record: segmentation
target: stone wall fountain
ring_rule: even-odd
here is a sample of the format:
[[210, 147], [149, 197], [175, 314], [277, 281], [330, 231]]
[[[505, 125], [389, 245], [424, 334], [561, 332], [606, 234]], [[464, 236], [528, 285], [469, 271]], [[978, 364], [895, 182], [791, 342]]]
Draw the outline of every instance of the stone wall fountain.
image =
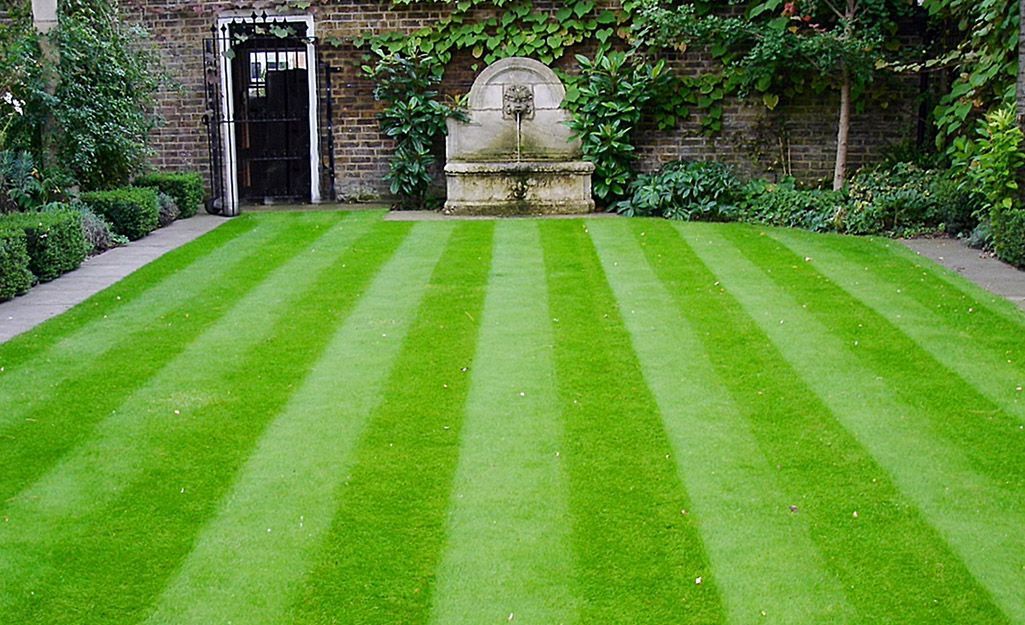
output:
[[468, 100], [468, 122], [449, 120], [448, 127], [446, 176], [448, 197], [444, 210], [448, 214], [481, 215], [575, 214], [591, 212], [595, 206], [591, 194], [591, 177], [594, 165], [582, 160], [580, 140], [570, 140], [569, 113], [560, 107], [566, 94], [563, 84], [550, 68], [532, 59], [515, 57], [498, 61], [482, 72], [473, 83]]

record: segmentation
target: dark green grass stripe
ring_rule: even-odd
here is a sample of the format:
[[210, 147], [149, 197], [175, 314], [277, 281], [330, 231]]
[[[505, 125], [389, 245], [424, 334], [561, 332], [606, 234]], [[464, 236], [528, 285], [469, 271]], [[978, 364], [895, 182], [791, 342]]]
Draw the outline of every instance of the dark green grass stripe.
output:
[[[788, 501], [777, 467], [764, 456], [743, 414], [737, 409], [712, 366], [699, 337], [679, 312], [679, 306], [651, 268], [631, 231], [630, 220], [601, 220], [588, 226], [633, 342], [644, 376], [665, 418], [665, 429], [676, 452], [682, 478], [694, 505], [688, 512], [698, 519], [715, 580], [723, 598], [730, 622], [739, 625], [755, 621], [767, 624], [838, 625], [854, 622], [855, 612], [847, 603], [840, 582], [826, 569], [823, 558], [809, 534], [804, 515], [780, 514], [782, 501]], [[714, 470], [697, 470], [693, 468], [714, 466]]]
[[[112, 297], [117, 305], [99, 317], [76, 327], [33, 357], [14, 366], [5, 366], [0, 376], [0, 430], [12, 422], [18, 420], [52, 395], [63, 381], [81, 374], [88, 364], [96, 361], [132, 333], [151, 325], [156, 318], [176, 308], [183, 317], [191, 311], [180, 307], [182, 299], [216, 281], [218, 275], [224, 273], [244, 259], [248, 250], [259, 248], [272, 238], [277, 229], [265, 221], [258, 226], [247, 228], [243, 234], [233, 237], [218, 248], [210, 250], [200, 258], [184, 266], [172, 276], [160, 280], [139, 291], [130, 291]], [[86, 302], [73, 309], [71, 314], [90, 304]]]
[[762, 267], [774, 282], [791, 294], [836, 335], [848, 344], [865, 366], [887, 380], [895, 396], [925, 417], [919, 424], [959, 447], [979, 473], [998, 477], [1012, 491], [1025, 495], [1025, 440], [1019, 419], [1007, 413], [980, 393], [960, 376], [943, 365], [891, 322], [849, 294], [818, 271], [814, 262], [807, 262], [777, 241], [750, 228], [735, 228], [722, 231], [726, 239], [734, 243], [744, 256]]
[[189, 266], [200, 262], [221, 247], [256, 227], [259, 222], [248, 218], [236, 218], [205, 234], [189, 244], [167, 253], [157, 262], [146, 265], [109, 288], [95, 295], [63, 314], [49, 320], [27, 333], [18, 336], [0, 345], [0, 365], [8, 370], [13, 370], [41, 353], [83, 326], [115, 311], [122, 304], [122, 299], [140, 293]]
[[653, 268], [677, 300], [679, 309], [702, 338], [713, 365], [736, 404], [748, 420], [764, 454], [777, 465], [791, 501], [781, 501], [778, 515], [804, 514], [812, 536], [830, 569], [842, 582], [850, 602], [864, 623], [1004, 623], [1005, 617], [932, 527], [926, 524], [915, 507], [898, 491], [875, 461], [840, 424], [733, 296], [720, 286], [708, 266], [716, 261], [712, 252], [704, 262], [681, 238], [670, 223], [638, 223], [633, 227]]
[[428, 622], [435, 573], [443, 549], [452, 482], [458, 460], [461, 426], [484, 296], [489, 273], [493, 222], [460, 223], [433, 275], [426, 295], [387, 384], [382, 405], [374, 413], [357, 451], [357, 462], [346, 484], [340, 489], [337, 513], [319, 559], [294, 607], [294, 623], [415, 624]]
[[931, 262], [921, 258], [907, 259], [904, 246], [892, 242], [816, 240], [781, 230], [771, 230], [770, 234], [800, 256], [813, 258], [814, 266], [853, 297], [860, 300], [910, 337], [937, 360], [966, 379], [985, 396], [1020, 419], [1025, 421], [1025, 342], [1019, 338], [1025, 331], [1025, 318], [1018, 310], [1010, 320], [1001, 310], [1010, 303], [1004, 301], [994, 304], [992, 295], [973, 296], [952, 287], [930, 270]]
[[[952, 332], [1005, 356], [1012, 361], [1017, 370], [1025, 372], [1025, 341], [1019, 340], [1025, 329], [1025, 315], [1011, 303], [968, 282], [961, 277], [929, 260], [916, 255], [904, 246], [894, 241], [836, 236], [825, 240], [833, 254], [840, 255], [851, 267], [864, 268], [866, 274], [891, 284], [893, 292], [912, 299], [935, 313]], [[816, 244], [818, 240], [801, 241], [798, 233], [778, 232], [772, 231], [773, 235], [800, 253], [800, 247], [807, 243]]]
[[580, 623], [614, 624], [717, 623], [726, 619], [694, 518], [680, 513], [691, 506], [681, 483], [659, 411], [645, 383], [628, 335], [584, 224], [578, 221], [551, 221], [541, 225], [555, 343], [554, 357], [566, 440], [564, 454], [569, 483], [574, 545], [578, 570], [574, 590], [581, 603]]
[[[268, 337], [248, 347], [239, 361], [224, 363], [222, 376], [210, 384], [219, 392], [217, 400], [166, 422], [145, 441], [150, 451], [147, 465], [115, 501], [70, 522], [45, 539], [45, 578], [18, 589], [19, 594], [0, 615], [0, 622], [35, 623], [131, 623], [142, 617], [191, 549], [197, 533], [214, 512], [267, 424], [278, 414], [299, 385], [379, 268], [394, 252], [409, 231], [409, 224], [381, 223], [336, 258], [281, 310]], [[23, 553], [23, 558], [40, 558], [39, 554]], [[28, 550], [39, 547], [31, 543], [20, 546]], [[38, 588], [47, 592], [31, 594]]]
[[126, 399], [178, 356], [187, 345], [220, 318], [228, 308], [266, 278], [274, 270], [325, 233], [339, 217], [330, 216], [317, 219], [296, 219], [283, 226], [278, 237], [262, 247], [246, 252], [246, 260], [203, 289], [184, 299], [179, 306], [152, 320], [151, 324], [127, 336], [99, 360], [84, 365], [56, 388], [50, 390], [46, 401], [0, 431], [0, 501], [5, 501], [48, 470], [69, 449], [89, 435], [96, 423], [111, 413]]
[[690, 227], [681, 230], [695, 244], [695, 250], [711, 267], [790, 364], [834, 414], [837, 420], [862, 443], [906, 497], [914, 501], [928, 522], [935, 527], [1014, 622], [1025, 622], [1025, 582], [1021, 558], [1025, 551], [1025, 516], [1020, 512], [1021, 496], [1001, 486], [1002, 476], [985, 476], [970, 468], [959, 444], [939, 438], [920, 423], [930, 417], [898, 401], [884, 376], [879, 376], [860, 360], [855, 346], [836, 336], [799, 302], [774, 283], [763, 270], [740, 254], [738, 250], [720, 235], [721, 226]]

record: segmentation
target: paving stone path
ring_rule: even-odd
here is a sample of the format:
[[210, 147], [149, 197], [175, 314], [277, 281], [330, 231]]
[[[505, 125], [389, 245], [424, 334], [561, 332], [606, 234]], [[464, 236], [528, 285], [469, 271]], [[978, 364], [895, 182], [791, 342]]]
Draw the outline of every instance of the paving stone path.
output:
[[191, 218], [178, 221], [126, 246], [87, 259], [79, 268], [45, 284], [39, 285], [24, 295], [0, 304], [0, 342], [4, 342], [67, 310], [170, 251], [193, 240], [226, 222], [224, 218], [201, 213]]
[[956, 272], [993, 293], [1009, 299], [1021, 308], [1025, 310], [1025, 273], [993, 257], [989, 254], [970, 248], [961, 241], [952, 239], [913, 239], [902, 241], [912, 250]]

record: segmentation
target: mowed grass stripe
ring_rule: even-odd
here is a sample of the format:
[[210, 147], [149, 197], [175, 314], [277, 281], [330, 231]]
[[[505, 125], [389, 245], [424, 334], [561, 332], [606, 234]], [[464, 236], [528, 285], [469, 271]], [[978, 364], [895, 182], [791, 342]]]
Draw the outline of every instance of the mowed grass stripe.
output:
[[669, 292], [652, 270], [632, 233], [631, 221], [604, 221], [591, 224], [589, 228], [628, 329], [646, 381], [658, 403], [693, 509], [687, 511], [698, 521], [711, 562], [711, 575], [721, 592], [731, 623], [850, 623], [855, 615], [838, 580], [830, 572], [809, 533], [805, 515], [784, 514], [790, 500], [779, 473], [763, 454], [756, 437], [710, 361], [707, 348], [685, 317], [684, 309], [693, 305], [686, 290]]
[[383, 404], [375, 410], [356, 452], [355, 464], [338, 494], [336, 516], [316, 563], [293, 606], [292, 622], [301, 623], [415, 624], [427, 622], [436, 569], [441, 558], [452, 483], [458, 458], [461, 426], [490, 264], [493, 222], [464, 222], [457, 225], [431, 278], [427, 292], [385, 388]]
[[[810, 533], [833, 574], [842, 582], [850, 604], [857, 610], [858, 623], [1001, 623], [1007, 620], [959, 559], [896, 486], [871, 454], [837, 420], [836, 416], [809, 387], [807, 379], [779, 351], [789, 346], [773, 340], [751, 315], [780, 305], [780, 295], [762, 287], [764, 276], [739, 286], [733, 279], [731, 251], [707, 242], [722, 228], [649, 223], [634, 226], [639, 239], [644, 228], [648, 259], [670, 291], [686, 295], [680, 307], [704, 341], [712, 362], [757, 437], [764, 454], [776, 465], [791, 500], [777, 514], [806, 516]], [[740, 303], [747, 297], [759, 298], [759, 306], [751, 308]], [[813, 362], [822, 357], [818, 351], [803, 356]], [[800, 332], [811, 332], [801, 324]]]
[[164, 591], [147, 624], [183, 624], [236, 623], [278, 625], [285, 620], [289, 602], [316, 556], [316, 549], [332, 523], [335, 491], [351, 466], [353, 452], [371, 412], [383, 401], [383, 388], [446, 240], [446, 225], [422, 224], [415, 227], [391, 260], [381, 270], [287, 406], [267, 429], [210, 523], [206, 525], [178, 575]]
[[726, 619], [698, 530], [697, 519], [680, 511], [693, 507], [678, 476], [672, 449], [662, 425], [662, 416], [646, 385], [627, 332], [583, 222], [560, 220], [540, 223], [555, 343], [555, 364], [565, 431], [564, 456], [569, 483], [575, 557], [574, 593], [580, 602], [580, 623], [616, 624], [719, 623]]
[[61, 383], [45, 392], [36, 386], [36, 379], [20, 380], [20, 389], [10, 389], [14, 394], [42, 396], [28, 411], [13, 410], [0, 427], [0, 501], [5, 501], [43, 474], [69, 450], [91, 433], [94, 427], [180, 354], [198, 336], [217, 321], [234, 302], [257, 286], [273, 270], [325, 232], [335, 219], [317, 221], [297, 220], [280, 229], [277, 238], [259, 242], [259, 247], [238, 250], [242, 262], [229, 267], [215, 278], [200, 282], [191, 295], [179, 298], [180, 306], [149, 320], [149, 324], [126, 334], [109, 329], [95, 331], [124, 337], [111, 349], [93, 356], [91, 360], [64, 371]]
[[447, 534], [445, 555], [438, 571], [431, 622], [438, 625], [478, 625], [482, 623], [567, 624], [576, 622], [576, 603], [570, 586], [574, 570], [566, 482], [561, 458], [562, 436], [552, 357], [553, 341], [537, 222], [532, 221], [508, 221], [497, 225], [491, 271], [471, 380]]
[[0, 622], [83, 623], [133, 622], [142, 617], [192, 547], [195, 534], [212, 514], [268, 421], [280, 411], [379, 266], [393, 253], [409, 228], [379, 222], [370, 229], [337, 228], [275, 272], [260, 287], [238, 302], [223, 321], [196, 340], [175, 363], [182, 367], [168, 367], [103, 424], [97, 435], [3, 511], [8, 521], [0, 529], [0, 572], [15, 590], [0, 599]]
[[768, 233], [801, 257], [813, 257], [813, 267], [913, 340], [946, 368], [956, 372], [999, 407], [1025, 422], [1025, 341], [1020, 340], [1025, 328], [1025, 317], [1018, 310], [1009, 320], [1002, 310], [1008, 302], [994, 303], [991, 296], [972, 296], [953, 287], [925, 266], [932, 262], [918, 257], [914, 262], [905, 256], [903, 248], [877, 241], [823, 239], [803, 236], [783, 230], [773, 230]]
[[[62, 383], [88, 369], [87, 363], [100, 358], [115, 346], [126, 343], [132, 334], [153, 326], [156, 320], [173, 311], [192, 312], [182, 306], [183, 295], [214, 286], [220, 272], [226, 272], [249, 252], [266, 244], [278, 230], [251, 220], [245, 220], [235, 227], [235, 222], [218, 228], [198, 241], [179, 249], [190, 253], [182, 253], [156, 264], [153, 271], [147, 271], [154, 263], [138, 270], [150, 274], [153, 280], [138, 280], [135, 273], [85, 302], [39, 327], [0, 346], [0, 429], [11, 424], [59, 391]], [[162, 268], [165, 264], [178, 270], [168, 275]], [[127, 280], [129, 287], [121, 286]]]
[[[788, 332], [766, 316], [766, 325], [779, 335], [776, 342], [787, 345], [788, 359], [833, 407], [834, 412], [869, 449], [919, 508], [1006, 612], [1017, 621], [1025, 621], [1025, 583], [1022, 556], [1025, 552], [1025, 511], [1021, 489], [1008, 485], [1008, 477], [1001, 471], [982, 473], [961, 439], [948, 437], [931, 422], [944, 417], [945, 409], [931, 406], [927, 400], [946, 405], [946, 396], [921, 398], [915, 403], [901, 401], [903, 378], [879, 372], [866, 352], [873, 349], [867, 337], [851, 340], [843, 331], [846, 304], [828, 299], [804, 309], [792, 297], [787, 307], [774, 306], [763, 301], [751, 301], [751, 308], [787, 320]], [[761, 273], [749, 262], [741, 262], [730, 272], [744, 280]], [[770, 275], [790, 273], [780, 269], [755, 279], [763, 293], [782, 290], [765, 282]], [[813, 310], [824, 304], [830, 311], [816, 316]], [[772, 252], [760, 251], [757, 258], [765, 263]], [[858, 316], [870, 328], [871, 317]], [[807, 355], [814, 352], [818, 354], [812, 362]], [[849, 306], [857, 314], [859, 307]], [[1019, 429], [1015, 436], [1025, 436]]]
[[10, 371], [17, 371], [21, 365], [46, 352], [77, 333], [85, 326], [115, 313], [122, 308], [127, 301], [159, 284], [178, 280], [179, 273], [196, 265], [208, 263], [210, 256], [230, 241], [241, 237], [256, 227], [258, 222], [248, 219], [233, 219], [203, 235], [189, 244], [166, 253], [156, 262], [149, 263], [113, 285], [96, 294], [64, 313], [48, 320], [31, 331], [17, 336], [4, 343], [0, 343], [0, 366]]

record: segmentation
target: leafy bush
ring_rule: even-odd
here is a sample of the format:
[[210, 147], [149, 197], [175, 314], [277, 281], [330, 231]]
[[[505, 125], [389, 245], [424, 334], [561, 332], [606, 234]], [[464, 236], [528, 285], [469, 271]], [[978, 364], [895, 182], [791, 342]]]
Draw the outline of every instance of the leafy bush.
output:
[[580, 77], [570, 79], [570, 86], [564, 104], [574, 115], [569, 125], [575, 136], [581, 140], [585, 159], [596, 164], [593, 179], [593, 193], [598, 200], [610, 204], [634, 192], [630, 185], [633, 175], [632, 165], [635, 149], [631, 141], [631, 134], [642, 119], [646, 105], [658, 96], [659, 91], [670, 79], [663, 60], [652, 66], [628, 53], [600, 51], [593, 60], [581, 55], [576, 56], [581, 68]]
[[944, 231], [954, 233], [964, 232], [974, 226], [973, 211], [974, 203], [970, 195], [964, 192], [944, 173], [933, 170], [924, 170], [913, 164], [899, 163], [889, 168], [860, 171], [852, 180], [848, 188], [849, 200], [844, 208], [837, 213], [835, 224], [837, 230], [851, 234], [889, 234], [899, 236], [909, 236], [926, 232]]
[[156, 58], [151, 47], [145, 44], [146, 31], [122, 19], [117, 3], [106, 0], [63, 0], [60, 4], [60, 25], [52, 35], [59, 49], [60, 62], [57, 68], [59, 80], [55, 98], [54, 115], [59, 126], [59, 156], [85, 189], [101, 189], [127, 184], [148, 158], [147, 138], [154, 125], [154, 95], [158, 82], [152, 70]]
[[159, 206], [158, 193], [154, 188], [124, 187], [118, 189], [85, 193], [81, 197], [82, 201], [94, 211], [108, 220], [116, 233], [124, 236], [131, 240], [135, 240], [147, 235], [157, 227], [159, 218]]
[[1007, 107], [990, 112], [979, 124], [975, 142], [960, 138], [955, 141], [954, 169], [963, 177], [964, 185], [981, 199], [981, 206], [977, 213], [978, 217], [989, 221], [995, 252], [1000, 259], [1018, 266], [1025, 266], [1025, 209], [1019, 199], [1019, 173], [1025, 165], [1025, 155], [1022, 151], [1023, 134], [1017, 126], [1013, 107]]
[[40, 282], [46, 282], [78, 267], [85, 258], [89, 247], [83, 234], [81, 213], [65, 205], [51, 205], [46, 211], [12, 214], [4, 218], [11, 227], [21, 229], [25, 234], [30, 270]]
[[[194, 172], [184, 173], [152, 173], [136, 179], [135, 186], [144, 187], [153, 187], [172, 198], [182, 218], [186, 218], [194, 216], [202, 206], [205, 195], [205, 184], [201, 174]], [[166, 225], [162, 221], [161, 225]]]
[[158, 196], [159, 210], [158, 223], [159, 227], [165, 227], [171, 224], [180, 217], [180, 211], [176, 202], [171, 196], [159, 191]]
[[29, 268], [29, 259], [25, 232], [19, 228], [15, 228], [6, 223], [6, 219], [0, 218], [0, 301], [5, 301], [25, 292], [30, 288], [34, 281], [34, 277]]
[[28, 152], [0, 151], [0, 213], [21, 210], [34, 210], [53, 202], [62, 201], [67, 198], [64, 189], [70, 182], [65, 174], [41, 171], [36, 165], [34, 158]]
[[374, 99], [385, 103], [385, 109], [378, 114], [380, 125], [385, 134], [397, 143], [385, 179], [389, 181], [391, 193], [400, 198], [400, 208], [425, 208], [429, 202], [429, 192], [433, 179], [431, 168], [437, 160], [430, 150], [436, 138], [447, 134], [447, 119], [451, 117], [466, 120], [463, 110], [442, 102], [439, 88], [444, 69], [435, 56], [426, 54], [404, 54], [377, 50], [379, 57], [375, 66], [364, 65], [361, 70], [375, 82]]
[[697, 162], [675, 161], [664, 166], [656, 173], [639, 176], [629, 187], [629, 197], [615, 205], [615, 211], [627, 216], [656, 216], [678, 220], [727, 221], [737, 218], [737, 203], [742, 197], [742, 185], [728, 166], [715, 162]]
[[79, 200], [71, 204], [81, 215], [83, 233], [89, 249], [89, 255], [95, 255], [125, 244], [129, 241], [126, 237], [114, 233], [109, 222], [101, 216], [96, 214], [85, 204]]
[[840, 211], [845, 199], [844, 193], [840, 192], [815, 189], [798, 189], [792, 179], [776, 184], [761, 180], [757, 180], [748, 184], [745, 189], [740, 220], [746, 222], [785, 227], [792, 227], [821, 232], [831, 230], [835, 215]]

